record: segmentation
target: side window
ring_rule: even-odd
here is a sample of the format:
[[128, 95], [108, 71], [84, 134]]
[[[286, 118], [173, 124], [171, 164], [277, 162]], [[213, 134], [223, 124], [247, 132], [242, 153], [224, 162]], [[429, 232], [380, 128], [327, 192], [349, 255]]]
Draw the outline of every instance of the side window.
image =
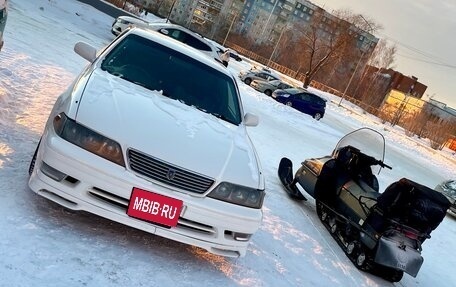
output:
[[212, 51], [212, 50], [210, 46], [194, 36], [183, 31], [176, 29], [162, 29], [159, 31], [167, 31], [167, 33], [168, 34], [164, 33], [165, 34], [171, 37], [192, 47], [199, 50], [208, 51]]
[[185, 40], [185, 34], [181, 33], [181, 31], [180, 30], [172, 29], [167, 29], [163, 28], [159, 30], [160, 32], [161, 33], [168, 36], [181, 42], [184, 42]]
[[[191, 35], [187, 34], [185, 43], [190, 46], [196, 49], [204, 51], [212, 51], [212, 50], [209, 45], [205, 44], [202, 40], [195, 37]], [[183, 31], [182, 33], [184, 33]]]
[[257, 76], [264, 79], [268, 79], [268, 75], [263, 73], [258, 73]]
[[300, 95], [299, 93], [299, 98], [302, 100], [306, 102], [309, 102], [310, 100], [310, 99], [309, 95], [305, 94], [306, 93], [301, 93]]

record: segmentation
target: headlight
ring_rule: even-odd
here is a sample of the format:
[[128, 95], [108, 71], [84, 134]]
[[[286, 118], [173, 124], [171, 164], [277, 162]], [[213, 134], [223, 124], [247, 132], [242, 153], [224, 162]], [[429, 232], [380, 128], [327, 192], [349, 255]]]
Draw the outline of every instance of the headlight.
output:
[[73, 120], [68, 118], [64, 113], [61, 113], [55, 117], [53, 123], [55, 131], [62, 138], [88, 151], [115, 163], [125, 167], [122, 151], [120, 145], [116, 142], [93, 131], [77, 123]]
[[265, 193], [264, 190], [259, 190], [247, 187], [226, 182], [222, 182], [207, 196], [209, 197], [227, 202], [252, 208], [258, 209], [262, 207]]

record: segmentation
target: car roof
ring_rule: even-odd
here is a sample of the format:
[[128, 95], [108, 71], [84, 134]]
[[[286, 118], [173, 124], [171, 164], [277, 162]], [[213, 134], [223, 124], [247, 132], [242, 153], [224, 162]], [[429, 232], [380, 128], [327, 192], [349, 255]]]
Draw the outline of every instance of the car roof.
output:
[[148, 23], [147, 21], [139, 18], [128, 16], [120, 16], [116, 18], [119, 19], [120, 19], [128, 21], [132, 23]]
[[190, 46], [158, 32], [151, 29], [140, 27], [133, 27], [127, 32], [123, 35], [125, 36], [129, 34], [135, 34], [163, 45], [169, 47], [173, 49], [189, 56], [209, 66], [214, 68], [232, 78], [233, 78], [230, 72], [222, 65], [214, 61], [214, 59], [210, 57], [206, 54]]

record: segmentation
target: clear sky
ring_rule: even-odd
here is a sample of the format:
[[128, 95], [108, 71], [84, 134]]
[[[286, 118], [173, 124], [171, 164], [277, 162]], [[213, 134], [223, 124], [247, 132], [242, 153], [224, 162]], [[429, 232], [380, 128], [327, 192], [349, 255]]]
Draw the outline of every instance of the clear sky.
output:
[[416, 76], [421, 83], [428, 86], [423, 99], [428, 99], [427, 95], [456, 109], [456, 0], [342, 0], [310, 0], [329, 12], [342, 8], [347, 8], [358, 14], [367, 16], [383, 26], [383, 29], [374, 35], [380, 38], [389, 40], [389, 44], [395, 43], [398, 49], [395, 62], [395, 70], [409, 76]]

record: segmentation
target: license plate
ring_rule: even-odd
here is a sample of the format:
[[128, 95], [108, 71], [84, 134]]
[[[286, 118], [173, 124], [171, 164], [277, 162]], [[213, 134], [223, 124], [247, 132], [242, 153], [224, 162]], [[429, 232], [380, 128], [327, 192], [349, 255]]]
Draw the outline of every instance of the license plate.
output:
[[133, 188], [127, 212], [127, 215], [140, 219], [154, 223], [170, 227], [176, 227], [182, 207], [183, 201], [144, 190], [137, 188]]

